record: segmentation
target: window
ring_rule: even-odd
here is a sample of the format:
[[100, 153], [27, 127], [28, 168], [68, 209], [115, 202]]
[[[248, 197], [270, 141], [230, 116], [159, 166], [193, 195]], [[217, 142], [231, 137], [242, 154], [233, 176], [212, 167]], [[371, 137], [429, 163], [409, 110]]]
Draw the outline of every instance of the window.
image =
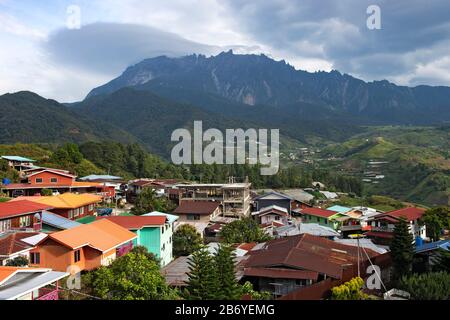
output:
[[79, 208], [75, 209], [74, 210], [74, 215], [73, 213], [74, 217], [78, 217], [79, 215]]
[[275, 220], [278, 220], [276, 221], [280, 220], [280, 216], [275, 216]]
[[57, 183], [58, 181], [58, 179], [56, 178], [51, 178], [51, 183]]
[[92, 205], [91, 203], [88, 208], [89, 211], [93, 211], [94, 207], [93, 203]]
[[79, 211], [80, 211], [80, 215], [83, 215], [84, 213], [84, 209], [86, 208], [82, 207], [81, 207]]
[[38, 252], [33, 252], [35, 253], [30, 253], [30, 260], [31, 264], [40, 264], [40, 253]]
[[74, 253], [74, 261], [75, 263], [81, 260], [81, 255], [80, 250], [76, 250]]
[[35, 183], [42, 183], [43, 181], [43, 179], [41, 178], [36, 178], [35, 181]]
[[30, 226], [31, 222], [31, 217], [29, 216], [23, 216], [19, 218], [19, 224], [20, 228], [22, 228]]
[[187, 220], [200, 220], [200, 215], [198, 214], [188, 214], [187, 216]]
[[0, 233], [8, 230], [11, 229], [11, 220], [10, 219], [6, 220], [0, 221]]
[[73, 218], [73, 210], [72, 209], [68, 211], [68, 218], [71, 219]]

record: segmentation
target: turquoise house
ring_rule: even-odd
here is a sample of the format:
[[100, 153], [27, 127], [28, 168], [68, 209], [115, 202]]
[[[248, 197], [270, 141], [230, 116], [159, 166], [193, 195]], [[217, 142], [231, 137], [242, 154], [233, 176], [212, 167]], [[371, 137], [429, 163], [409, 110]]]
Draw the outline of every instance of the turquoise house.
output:
[[137, 235], [137, 238], [133, 240], [133, 246], [142, 246], [155, 255], [161, 262], [162, 268], [173, 260], [172, 248], [173, 232], [173, 224], [176, 219], [163, 213], [152, 213], [140, 216], [110, 216], [105, 218], [131, 231]]

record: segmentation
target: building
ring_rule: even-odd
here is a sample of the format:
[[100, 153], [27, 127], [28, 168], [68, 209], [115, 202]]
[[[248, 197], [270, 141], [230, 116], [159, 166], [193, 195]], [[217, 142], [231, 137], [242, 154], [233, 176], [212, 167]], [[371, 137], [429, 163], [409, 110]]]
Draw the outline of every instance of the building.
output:
[[324, 226], [332, 228], [335, 230], [338, 230], [340, 225], [335, 219], [344, 216], [338, 212], [325, 209], [317, 208], [311, 207], [313, 208], [305, 208], [300, 211], [301, 215], [302, 223], [317, 223]]
[[21, 197], [11, 200], [12, 201], [22, 200], [25, 199], [42, 205], [46, 205], [51, 208], [50, 211], [71, 220], [75, 220], [87, 216], [91, 216], [95, 214], [96, 206], [102, 201], [103, 197], [99, 195], [86, 193], [82, 194], [68, 193], [64, 193], [64, 194], [52, 196], [43, 196]]
[[[313, 285], [330, 278], [342, 281], [346, 273], [354, 273], [357, 268], [357, 262], [363, 263], [368, 259], [364, 257], [358, 260], [358, 248], [341, 244], [324, 238], [305, 234], [301, 235], [286, 237], [269, 241], [261, 245], [256, 246], [248, 253], [249, 257], [244, 263], [244, 280], [252, 282], [256, 290], [262, 290], [271, 292], [273, 297], [277, 298]], [[369, 249], [365, 249], [370, 258], [379, 254]]]
[[130, 251], [133, 245], [133, 240], [137, 238], [136, 234], [106, 219], [102, 219], [92, 223], [49, 234], [46, 237], [36, 244], [36, 248], [30, 252], [30, 266], [49, 268], [58, 271], [67, 271], [69, 266], [73, 272], [77, 272], [85, 270], [92, 270], [102, 266], [108, 265], [114, 260]]
[[327, 210], [329, 210], [337, 212], [344, 214], [350, 211], [352, 211], [352, 208], [338, 205], [334, 205], [332, 206], [327, 208]]
[[38, 232], [10, 232], [12, 231], [0, 234], [0, 266], [4, 266], [10, 261], [16, 259], [14, 258], [23, 257], [29, 261], [30, 257], [30, 252], [34, 247], [35, 243], [41, 239], [46, 235]]
[[272, 206], [262, 208], [258, 211], [252, 213], [252, 215], [260, 225], [266, 225], [271, 224], [275, 222], [280, 226], [287, 225], [290, 217], [288, 209], [274, 205], [270, 205]]
[[82, 224], [81, 223], [68, 219], [60, 215], [47, 211], [43, 211], [42, 214], [42, 232], [49, 233], [64, 230], [73, 228], [78, 226]]
[[220, 207], [220, 202], [212, 201], [197, 200], [195, 201], [182, 201], [178, 207], [172, 212], [179, 217], [179, 222], [208, 222], [219, 216], [221, 214]]
[[300, 223], [296, 225], [293, 224], [279, 227], [274, 229], [273, 234], [276, 238], [297, 235], [305, 233], [316, 236], [325, 237], [330, 239], [334, 239], [336, 237], [340, 237], [340, 233], [329, 227], [324, 226], [316, 223]]
[[273, 205], [286, 209], [290, 215], [291, 209], [291, 204], [292, 198], [286, 195], [273, 191], [271, 192], [270, 192], [255, 198], [254, 201], [256, 208], [257, 212], [263, 208], [269, 207]]
[[171, 262], [173, 258], [172, 252], [173, 228], [173, 223], [171, 223], [166, 215], [153, 215], [149, 216], [120, 216], [100, 217], [97, 219], [106, 219], [115, 223], [131, 231], [137, 235], [137, 237], [133, 242], [134, 246], [144, 246], [149, 252], [154, 254], [161, 262], [161, 266], [164, 266]]
[[388, 245], [393, 237], [395, 225], [402, 219], [406, 220], [408, 224], [410, 232], [416, 241], [417, 238], [426, 239], [426, 226], [419, 223], [425, 211], [425, 209], [414, 207], [407, 207], [400, 209], [375, 215], [366, 221], [370, 227], [370, 231], [365, 233], [366, 236], [374, 240], [375, 243]]
[[36, 160], [31, 159], [19, 156], [9, 156], [5, 155], [7, 156], [1, 156], [1, 158], [7, 161], [9, 167], [14, 169], [18, 171], [20, 171], [28, 169], [34, 166], [34, 164], [33, 164]]
[[64, 170], [38, 167], [23, 171], [21, 183], [13, 183], [3, 186], [2, 188], [10, 197], [25, 196], [32, 196], [41, 194], [42, 189], [49, 189], [53, 191], [53, 193], [58, 194], [68, 192], [93, 193], [97, 193], [101, 194], [102, 190], [102, 185], [95, 182], [82, 182], [76, 181], [76, 176]]
[[250, 189], [251, 183], [247, 182], [242, 183], [207, 184], [177, 184], [175, 187], [184, 191], [179, 195], [179, 200], [180, 204], [187, 201], [217, 201], [221, 206], [221, 214], [226, 217], [233, 217], [240, 218], [249, 216], [251, 211], [250, 204]]
[[0, 300], [59, 300], [59, 290], [58, 281], [68, 276], [70, 273], [53, 271], [51, 269], [41, 268], [30, 268], [10, 267], [0, 266]]
[[42, 212], [45, 210], [52, 209], [50, 205], [36, 203], [26, 200], [22, 200], [18, 201], [11, 201], [0, 203], [0, 234], [9, 230], [24, 231], [39, 231], [42, 227]]

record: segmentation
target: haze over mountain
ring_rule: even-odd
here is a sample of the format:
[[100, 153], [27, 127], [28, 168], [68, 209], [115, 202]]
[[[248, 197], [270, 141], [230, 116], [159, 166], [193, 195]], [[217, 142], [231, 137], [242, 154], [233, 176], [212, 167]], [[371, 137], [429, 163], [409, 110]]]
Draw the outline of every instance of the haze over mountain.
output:
[[219, 108], [228, 103], [222, 101], [218, 106], [212, 105], [219, 98], [225, 99], [234, 106], [232, 114], [239, 112], [246, 106], [270, 106], [279, 113], [286, 112], [301, 111], [307, 117], [308, 113], [314, 114], [318, 111], [329, 118], [343, 118], [359, 124], [437, 124], [450, 122], [450, 88], [425, 86], [410, 87], [398, 86], [387, 81], [365, 82], [346, 74], [342, 74], [338, 71], [310, 73], [296, 69], [283, 61], [275, 61], [264, 55], [235, 55], [231, 50], [215, 56], [191, 55], [178, 58], [171, 58], [164, 56], [148, 59], [126, 69], [122, 75], [104, 85], [92, 90], [86, 98], [111, 93], [123, 87], [132, 87], [139, 90], [149, 90], [173, 99], [194, 103], [214, 111], [225, 112]]

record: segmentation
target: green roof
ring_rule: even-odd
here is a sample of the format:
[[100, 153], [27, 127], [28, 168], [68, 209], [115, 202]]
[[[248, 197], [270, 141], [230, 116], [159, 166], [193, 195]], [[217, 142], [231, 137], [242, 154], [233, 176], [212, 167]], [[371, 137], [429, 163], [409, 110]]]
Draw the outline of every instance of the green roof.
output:
[[124, 213], [120, 213], [119, 216], [135, 216], [135, 215], [129, 212], [122, 212]]
[[96, 216], [87, 216], [80, 218], [75, 221], [83, 224], [89, 224], [95, 221], [96, 220]]

